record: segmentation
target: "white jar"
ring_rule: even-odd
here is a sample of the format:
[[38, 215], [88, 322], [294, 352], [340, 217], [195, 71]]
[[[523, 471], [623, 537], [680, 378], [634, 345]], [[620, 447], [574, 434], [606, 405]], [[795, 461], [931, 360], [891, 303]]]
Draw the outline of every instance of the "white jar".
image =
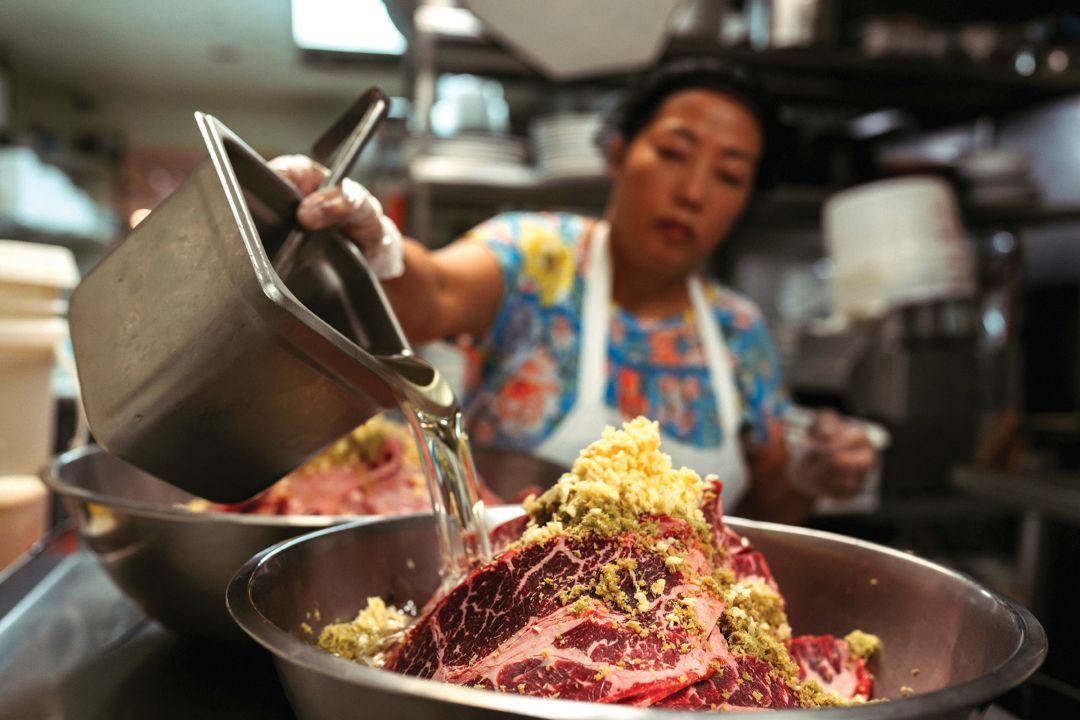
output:
[[55, 404], [52, 389], [52, 373], [57, 351], [67, 337], [65, 293], [76, 283], [78, 275], [73, 255], [67, 248], [39, 244], [0, 240], [0, 475], [16, 474], [25, 475], [39, 472], [52, 454], [55, 437]]

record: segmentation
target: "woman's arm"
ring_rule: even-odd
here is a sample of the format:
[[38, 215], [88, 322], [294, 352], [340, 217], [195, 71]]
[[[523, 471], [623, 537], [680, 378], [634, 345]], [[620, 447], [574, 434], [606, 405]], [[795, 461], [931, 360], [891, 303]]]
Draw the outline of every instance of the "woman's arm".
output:
[[500, 265], [493, 251], [481, 243], [469, 242], [456, 242], [436, 251], [429, 250], [416, 241], [407, 239], [404, 248], [405, 273], [399, 277], [383, 281], [383, 286], [407, 337], [416, 344], [466, 333], [479, 337], [489, 329], [498, 311], [503, 292], [503, 281]]
[[789, 475], [789, 450], [785, 439], [783, 422], [775, 418], [768, 423], [768, 436], [764, 443], [751, 443], [747, 437], [742, 440], [750, 479], [748, 492], [733, 510], [732, 514], [753, 519], [792, 524], [798, 524], [807, 518], [813, 509], [814, 497], [791, 486]]

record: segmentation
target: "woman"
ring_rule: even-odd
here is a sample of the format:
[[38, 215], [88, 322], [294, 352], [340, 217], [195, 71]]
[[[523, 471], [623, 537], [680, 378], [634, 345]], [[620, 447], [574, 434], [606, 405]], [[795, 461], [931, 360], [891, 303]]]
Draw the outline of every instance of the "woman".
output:
[[528, 451], [567, 465], [603, 427], [642, 413], [660, 422], [664, 448], [676, 463], [723, 479], [725, 505], [736, 514], [793, 523], [808, 515], [816, 496], [845, 497], [857, 493], [875, 455], [863, 431], [826, 413], [811, 431], [811, 450], [792, 473], [783, 430], [784, 401], [776, 356], [760, 311], [748, 300], [700, 274], [699, 268], [727, 236], [749, 202], [765, 147], [765, 114], [744, 72], [710, 60], [694, 60], [662, 67], [637, 86], [614, 113], [606, 146], [612, 189], [602, 220], [561, 214], [510, 213], [483, 223], [458, 242], [434, 252], [401, 237], [370, 194], [356, 183], [312, 194], [326, 172], [307, 158], [287, 155], [270, 163], [306, 196], [298, 210], [299, 222], [310, 229], [338, 226], [362, 246], [380, 276], [408, 337], [415, 342], [466, 335], [476, 339], [482, 370], [463, 402], [474, 441]]

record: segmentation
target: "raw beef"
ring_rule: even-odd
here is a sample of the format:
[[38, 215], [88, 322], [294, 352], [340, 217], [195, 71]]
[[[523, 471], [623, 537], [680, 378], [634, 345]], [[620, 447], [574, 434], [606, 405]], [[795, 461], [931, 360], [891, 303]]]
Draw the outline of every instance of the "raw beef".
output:
[[254, 498], [234, 505], [211, 505], [210, 510], [273, 515], [363, 515], [400, 514], [430, 510], [430, 497], [415, 454], [407, 452], [410, 440], [403, 429], [400, 434], [387, 432], [380, 439], [378, 450], [369, 457], [350, 457], [346, 462], [328, 458], [319, 458], [294, 472]]
[[[338, 441], [303, 466], [251, 499], [235, 504], [198, 503], [191, 509], [205, 509], [222, 512], [270, 515], [391, 515], [431, 511], [431, 500], [414, 442], [406, 426], [378, 416]], [[490, 504], [501, 504], [501, 500], [480, 481], [481, 499]]]
[[606, 430], [601, 442], [590, 446], [557, 485], [526, 505], [528, 514], [493, 530], [494, 560], [477, 568], [444, 595], [431, 600], [415, 624], [386, 654], [386, 670], [483, 689], [550, 697], [677, 709], [746, 709], [813, 707], [869, 698], [870, 678], [863, 660], [852, 655], [845, 641], [826, 636], [791, 639], [784, 601], [764, 556], [724, 523], [720, 483], [671, 466], [670, 459], [658, 453], [658, 426], [641, 419], [625, 424], [622, 432]]
[[798, 665], [800, 680], [813, 679], [826, 691], [846, 699], [869, 699], [872, 688], [872, 679], [863, 660], [852, 655], [847, 642], [829, 635], [823, 636], [805, 636], [794, 638], [790, 644], [790, 654]]
[[[777, 587], [764, 556], [722, 522], [722, 514], [705, 513], [722, 553], [712, 558], [685, 521], [665, 516], [649, 518], [658, 528], [649, 541], [674, 541], [686, 548], [684, 566], [673, 574], [661, 557], [636, 534], [626, 533], [613, 537], [560, 535], [536, 544], [512, 547], [472, 574], [428, 610], [408, 634], [406, 641], [390, 652], [385, 668], [412, 675], [475, 687], [542, 696], [679, 709], [800, 707], [799, 697], [787, 679], [766, 662], [747, 654], [732, 654], [718, 623], [726, 603], [691, 579], [710, 575], [714, 565], [731, 569], [739, 580], [756, 579], [773, 588]], [[847, 652], [844, 643], [833, 638], [800, 638], [792, 642], [792, 654], [799, 661], [800, 679], [811, 677], [844, 699], [868, 695], [866, 667]], [[519, 517], [492, 531], [493, 545], [500, 549], [520, 536], [527, 523]], [[604, 572], [614, 573], [614, 604], [575, 589], [594, 588]], [[635, 597], [644, 590], [648, 602], [639, 609]], [[664, 588], [657, 594], [650, 590], [662, 578]], [[710, 492], [709, 505], [717, 505]]]
[[726, 666], [709, 677], [675, 693], [655, 704], [657, 708], [690, 710], [746, 708], [800, 708], [797, 696], [784, 680], [778, 678], [772, 668], [763, 661], [748, 655], [735, 656], [733, 666]]
[[[495, 562], [476, 571], [446, 597], [410, 631], [408, 641], [388, 658], [387, 669], [454, 683], [531, 694], [604, 702], [654, 701], [713, 673], [709, 662], [727, 657], [722, 635], [714, 629], [724, 604], [689, 580], [689, 573], [667, 571], [663, 559], [629, 533], [614, 537], [559, 537], [505, 552]], [[658, 518], [659, 537], [696, 543], [688, 524], [672, 518]], [[594, 585], [607, 574], [609, 594], [617, 608], [585, 593], [573, 598], [573, 588]], [[704, 553], [697, 547], [687, 554], [689, 569], [707, 570]], [[663, 588], [658, 594], [651, 589], [663, 578]], [[572, 590], [560, 596], [559, 588]]]

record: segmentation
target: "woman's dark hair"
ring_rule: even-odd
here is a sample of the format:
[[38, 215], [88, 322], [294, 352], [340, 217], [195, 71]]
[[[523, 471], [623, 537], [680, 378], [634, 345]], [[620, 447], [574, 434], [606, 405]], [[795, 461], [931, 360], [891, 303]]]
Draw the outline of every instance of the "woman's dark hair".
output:
[[765, 179], [766, 160], [769, 156], [769, 140], [775, 125], [775, 115], [757, 78], [745, 67], [711, 57], [698, 57], [681, 59], [664, 64], [633, 80], [628, 89], [606, 115], [596, 140], [605, 153], [614, 137], [621, 137], [629, 144], [654, 117], [658, 109], [668, 97], [680, 91], [694, 89], [711, 90], [732, 98], [744, 106], [756, 119], [766, 141], [765, 155], [759, 164], [758, 183], [759, 189]]

